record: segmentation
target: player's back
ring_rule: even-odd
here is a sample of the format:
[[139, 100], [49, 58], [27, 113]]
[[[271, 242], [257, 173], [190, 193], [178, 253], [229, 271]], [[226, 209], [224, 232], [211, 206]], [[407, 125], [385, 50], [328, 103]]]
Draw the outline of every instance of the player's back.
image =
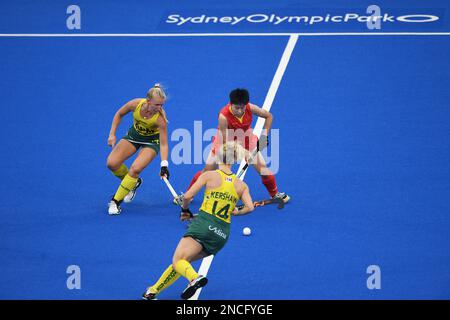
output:
[[230, 219], [231, 213], [234, 209], [243, 192], [243, 182], [238, 179], [235, 174], [218, 170], [206, 172], [206, 188], [203, 201], [200, 210], [215, 216], [223, 221], [230, 223]]

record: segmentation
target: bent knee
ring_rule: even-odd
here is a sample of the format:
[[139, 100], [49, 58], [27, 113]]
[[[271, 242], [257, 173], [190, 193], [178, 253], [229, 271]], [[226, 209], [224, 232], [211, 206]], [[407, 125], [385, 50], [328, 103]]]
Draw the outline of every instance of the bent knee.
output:
[[121, 165], [121, 163], [120, 162], [113, 159], [109, 157], [108, 158], [106, 164], [107, 168], [112, 171], [115, 171], [119, 169]]
[[176, 266], [177, 264], [181, 259], [177, 257], [174, 257], [172, 260], [172, 266], [174, 270], [176, 270]]
[[139, 176], [141, 172], [142, 172], [144, 168], [139, 166], [134, 165], [133, 164], [130, 168], [129, 172], [130, 176], [135, 177]]
[[188, 257], [187, 257], [183, 254], [177, 254], [173, 256], [172, 261], [172, 265], [175, 270], [175, 268], [176, 266], [179, 261], [184, 260], [189, 261]]

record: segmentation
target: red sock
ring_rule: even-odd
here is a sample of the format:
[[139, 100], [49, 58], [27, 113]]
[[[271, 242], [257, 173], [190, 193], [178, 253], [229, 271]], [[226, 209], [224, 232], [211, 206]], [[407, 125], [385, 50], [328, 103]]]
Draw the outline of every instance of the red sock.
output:
[[262, 182], [265, 186], [271, 197], [272, 197], [278, 192], [276, 183], [274, 175], [270, 174], [272, 175], [263, 175], [261, 176]]
[[191, 187], [197, 180], [202, 173], [202, 171], [198, 171], [194, 176], [191, 181], [187, 189], [187, 192]]

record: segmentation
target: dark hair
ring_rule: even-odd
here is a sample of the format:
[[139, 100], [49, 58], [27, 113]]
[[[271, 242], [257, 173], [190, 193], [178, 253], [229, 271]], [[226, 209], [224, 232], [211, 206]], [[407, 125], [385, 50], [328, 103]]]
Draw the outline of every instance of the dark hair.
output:
[[249, 93], [246, 89], [238, 88], [233, 90], [232, 90], [229, 95], [231, 105], [232, 104], [244, 104], [244, 105], [248, 104], [249, 100]]

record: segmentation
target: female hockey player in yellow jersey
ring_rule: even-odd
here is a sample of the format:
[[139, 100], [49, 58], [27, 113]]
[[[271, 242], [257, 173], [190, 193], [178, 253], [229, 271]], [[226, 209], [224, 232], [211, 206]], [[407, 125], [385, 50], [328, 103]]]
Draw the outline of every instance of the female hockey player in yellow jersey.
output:
[[[144, 169], [157, 155], [161, 150], [161, 162], [160, 177], [165, 176], [169, 179], [168, 162], [167, 120], [163, 106], [166, 100], [166, 95], [163, 89], [159, 84], [155, 84], [148, 92], [146, 98], [137, 98], [130, 101], [120, 108], [116, 113], [113, 119], [108, 140], [108, 146], [114, 147], [107, 159], [107, 166], [117, 178], [118, 177], [121, 181], [120, 185], [109, 203], [108, 214], [113, 215], [120, 214], [121, 210], [120, 205], [122, 201], [129, 202], [133, 200], [136, 194], [137, 188], [142, 184], [142, 180], [139, 176]], [[127, 135], [121, 139], [116, 146], [116, 131], [123, 117], [131, 111], [133, 114], [133, 124], [128, 131]], [[123, 162], [140, 150], [129, 170]]]
[[[197, 274], [190, 262], [197, 260], [212, 254], [217, 254], [225, 245], [229, 236], [231, 219], [231, 215], [242, 215], [251, 212], [254, 208], [251, 196], [247, 185], [233, 174], [231, 170], [231, 165], [242, 160], [245, 155], [245, 149], [235, 142], [227, 142], [225, 152], [223, 147], [218, 148], [219, 170], [204, 172], [186, 193], [183, 200], [181, 216], [182, 221], [193, 216], [188, 207], [191, 200], [200, 190], [204, 186], [206, 187], [204, 199], [199, 212], [180, 241], [175, 251], [171, 265], [167, 268], [158, 281], [143, 294], [143, 299], [152, 300], [163, 290], [169, 286], [182, 275], [190, 282], [181, 295], [182, 299], [188, 299], [193, 296], [198, 289], [206, 285], [208, 278]], [[240, 210], [234, 207], [240, 198], [245, 206]]]

